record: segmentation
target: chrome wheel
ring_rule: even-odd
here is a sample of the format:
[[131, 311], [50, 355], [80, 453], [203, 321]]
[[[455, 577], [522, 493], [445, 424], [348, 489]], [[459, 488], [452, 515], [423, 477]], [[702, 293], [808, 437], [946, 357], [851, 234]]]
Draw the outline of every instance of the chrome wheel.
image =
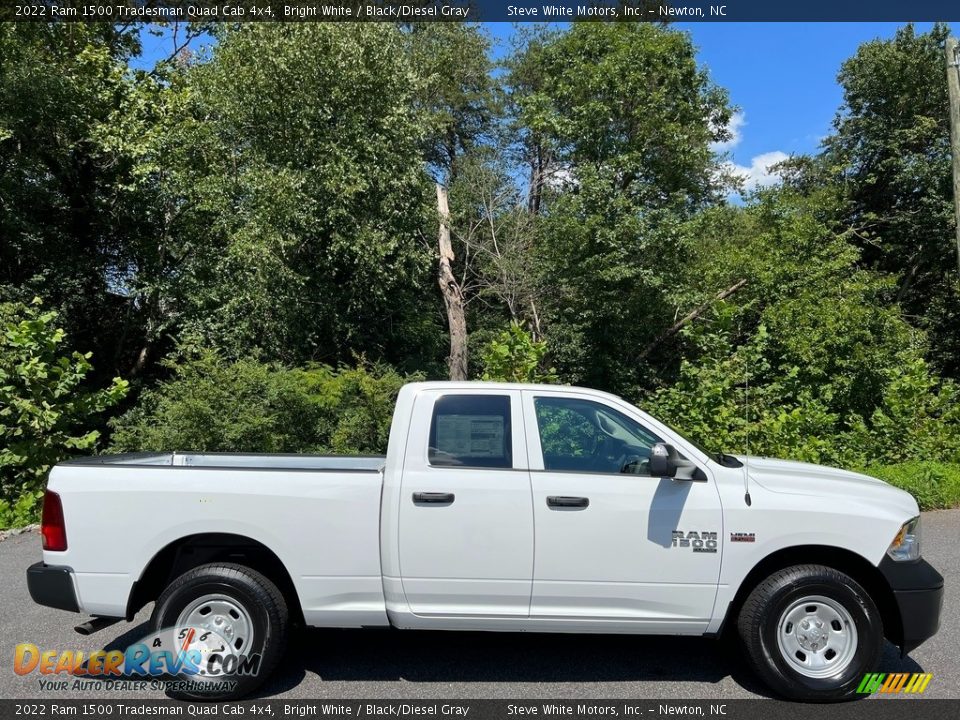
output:
[[189, 603], [179, 615], [176, 625], [178, 631], [182, 629], [201, 631], [199, 635], [188, 635], [190, 647], [198, 647], [204, 655], [215, 653], [238, 655], [245, 653], [254, 645], [254, 624], [251, 616], [244, 606], [232, 598], [217, 593], [203, 596]]
[[782, 658], [798, 673], [811, 678], [822, 678], [834, 676], [847, 668], [855, 656], [858, 644], [857, 630], [852, 616], [840, 603], [823, 596], [807, 596], [792, 603], [782, 614], [777, 625], [777, 642]]

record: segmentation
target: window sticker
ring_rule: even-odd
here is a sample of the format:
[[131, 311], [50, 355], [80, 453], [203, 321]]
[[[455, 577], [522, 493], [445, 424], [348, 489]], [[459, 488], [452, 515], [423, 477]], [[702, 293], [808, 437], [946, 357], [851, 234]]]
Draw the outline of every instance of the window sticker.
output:
[[503, 417], [494, 415], [439, 415], [436, 420], [436, 430], [437, 448], [442, 452], [457, 456], [500, 458], [504, 457], [504, 436], [505, 426]]

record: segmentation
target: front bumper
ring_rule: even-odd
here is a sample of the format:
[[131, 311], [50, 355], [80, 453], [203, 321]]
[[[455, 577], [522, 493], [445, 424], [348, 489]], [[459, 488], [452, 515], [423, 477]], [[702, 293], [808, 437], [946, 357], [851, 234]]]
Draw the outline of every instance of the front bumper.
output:
[[80, 610], [74, 586], [72, 567], [47, 565], [40, 561], [30, 566], [27, 570], [27, 584], [30, 595], [35, 603], [53, 608], [75, 612]]
[[944, 578], [923, 558], [909, 562], [897, 562], [886, 556], [880, 564], [879, 569], [891, 587], [900, 616], [901, 626], [901, 636], [895, 640], [901, 647], [901, 655], [905, 655], [934, 635], [938, 631], [943, 598]]

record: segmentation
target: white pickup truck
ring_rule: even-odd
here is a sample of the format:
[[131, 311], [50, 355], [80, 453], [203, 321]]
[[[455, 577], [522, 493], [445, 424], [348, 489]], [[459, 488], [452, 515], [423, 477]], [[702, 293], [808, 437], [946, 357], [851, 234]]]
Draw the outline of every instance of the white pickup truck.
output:
[[[276, 666], [291, 627], [306, 626], [718, 636], [726, 627], [738, 632], [755, 671], [780, 695], [799, 700], [838, 700], [852, 696], [866, 673], [877, 671], [885, 636], [906, 653], [937, 632], [944, 579], [920, 557], [918, 505], [909, 494], [865, 475], [798, 462], [710, 454], [613, 394], [572, 387], [482, 383], [427, 382], [406, 385], [398, 395], [386, 458], [223, 454], [133, 454], [85, 458], [58, 464], [50, 474], [42, 517], [43, 559], [26, 572], [32, 598], [43, 605], [95, 615], [87, 630], [133, 615], [153, 601], [153, 631], [174, 633], [179, 651], [196, 653], [186, 697], [239, 697], [257, 687]], [[212, 681], [232, 677], [230, 689]]]

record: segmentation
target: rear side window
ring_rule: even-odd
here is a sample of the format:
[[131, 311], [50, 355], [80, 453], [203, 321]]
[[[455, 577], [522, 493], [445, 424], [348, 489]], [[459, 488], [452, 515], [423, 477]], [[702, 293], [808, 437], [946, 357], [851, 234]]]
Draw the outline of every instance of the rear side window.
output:
[[429, 463], [435, 466], [455, 466], [497, 468], [512, 468], [512, 447], [510, 417], [510, 398], [506, 396], [476, 395], [445, 395], [435, 402], [432, 417], [429, 442]]

